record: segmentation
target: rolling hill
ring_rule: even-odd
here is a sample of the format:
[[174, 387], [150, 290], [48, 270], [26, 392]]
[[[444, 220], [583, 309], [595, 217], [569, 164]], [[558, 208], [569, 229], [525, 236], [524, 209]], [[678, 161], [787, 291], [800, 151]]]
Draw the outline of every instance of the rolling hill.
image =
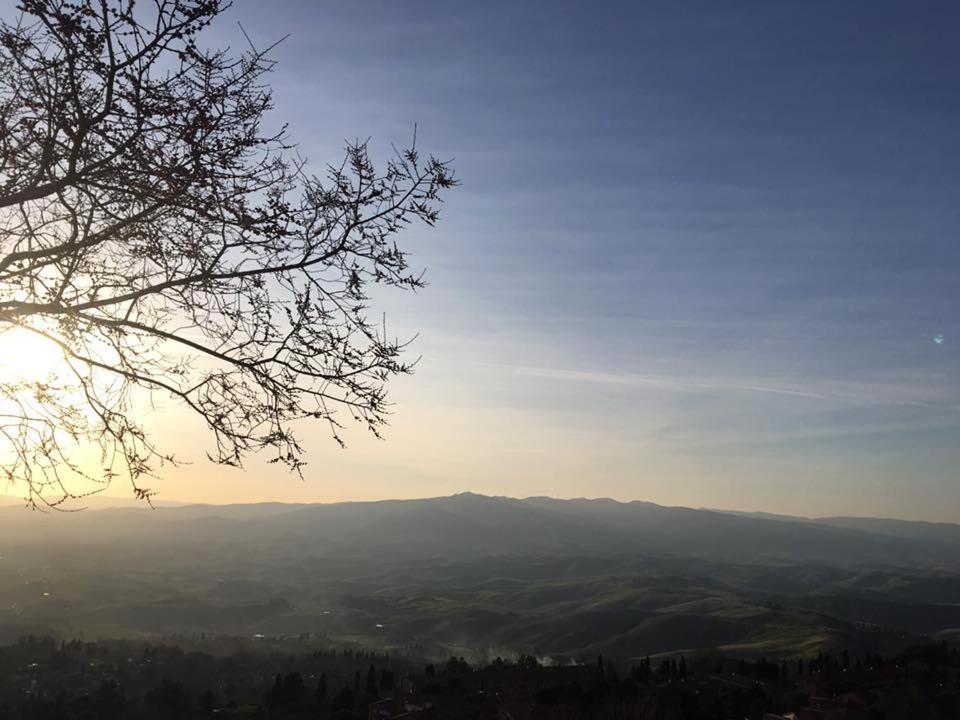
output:
[[45, 515], [0, 507], [0, 638], [39, 629], [68, 636], [166, 636], [196, 633], [397, 647], [424, 653], [493, 654], [524, 651], [569, 656], [600, 651], [624, 656], [712, 647], [791, 656], [830, 646], [890, 650], [918, 637], [955, 632], [960, 626], [960, 527], [887, 520], [762, 516], [604, 500], [516, 499], [465, 494], [442, 498], [324, 505], [190, 505], [149, 509], [124, 507]]

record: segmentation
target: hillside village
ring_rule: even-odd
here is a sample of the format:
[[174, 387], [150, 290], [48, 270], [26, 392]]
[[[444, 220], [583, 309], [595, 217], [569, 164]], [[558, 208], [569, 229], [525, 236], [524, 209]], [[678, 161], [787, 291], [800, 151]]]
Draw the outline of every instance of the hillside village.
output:
[[474, 667], [461, 658], [424, 664], [405, 657], [350, 648], [320, 650], [306, 655], [245, 653], [222, 657], [169, 645], [67, 642], [31, 636], [0, 650], [0, 717], [16, 720], [190, 720], [202, 718], [254, 718], [346, 720], [387, 720], [422, 718], [473, 720], [601, 719], [664, 720], [687, 718], [709, 720], [881, 720], [960, 717], [960, 652], [944, 643], [917, 647], [895, 657], [832, 655], [778, 661], [714, 656], [637, 658], [631, 661], [598, 657], [594, 663], [551, 665], [527, 654]]

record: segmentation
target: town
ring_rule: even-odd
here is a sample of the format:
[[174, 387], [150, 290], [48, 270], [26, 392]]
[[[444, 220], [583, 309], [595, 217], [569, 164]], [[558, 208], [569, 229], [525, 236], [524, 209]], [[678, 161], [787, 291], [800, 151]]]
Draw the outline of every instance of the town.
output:
[[960, 716], [960, 651], [943, 643], [918, 646], [893, 657], [869, 655], [854, 659], [846, 652], [785, 660], [733, 658], [702, 652], [693, 656], [642, 658], [627, 661], [599, 656], [591, 662], [557, 661], [528, 655], [473, 664], [455, 656], [443, 663], [425, 663], [400, 655], [357, 648], [324, 649], [298, 654], [246, 652], [223, 656], [167, 644], [66, 641], [30, 636], [0, 650], [0, 717], [18, 720], [85, 720], [247, 718], [393, 720], [397, 718], [438, 718], [490, 720], [623, 718], [639, 720], [706, 719], [793, 720], [893, 720], [899, 718], [955, 718]]

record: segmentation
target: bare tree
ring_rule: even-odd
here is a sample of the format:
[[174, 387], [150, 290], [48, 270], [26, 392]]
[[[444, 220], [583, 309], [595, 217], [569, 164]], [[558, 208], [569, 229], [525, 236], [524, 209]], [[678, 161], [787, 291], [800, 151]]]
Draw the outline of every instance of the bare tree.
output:
[[[381, 322], [367, 319], [369, 288], [378, 283], [414, 290], [423, 283], [393, 238], [412, 221], [436, 222], [441, 192], [456, 184], [448, 164], [410, 149], [399, 151], [378, 171], [371, 162], [365, 142], [348, 145], [344, 163], [327, 168], [323, 177], [310, 176], [290, 147], [285, 132], [263, 129], [272, 100], [264, 75], [273, 67], [266, 53], [253, 47], [239, 54], [205, 48], [197, 37], [226, 7], [217, 0], [22, 0], [18, 18], [0, 25], [0, 351], [6, 331], [20, 327], [56, 346], [63, 356], [62, 371], [45, 380], [6, 380], [0, 387], [1, 454], [6, 480], [24, 484], [30, 504], [54, 506], [127, 475], [138, 497], [150, 499], [142, 480], [173, 457], [154, 445], [138, 418], [139, 394], [165, 393], [200, 416], [212, 433], [210, 459], [237, 466], [249, 452], [268, 450], [273, 461], [299, 472], [304, 460], [291, 426], [304, 419], [325, 422], [338, 442], [344, 419], [357, 420], [376, 434], [387, 414], [385, 382], [412, 367], [403, 354], [406, 343], [389, 337]], [[91, 444], [100, 451], [94, 470], [73, 452]]]

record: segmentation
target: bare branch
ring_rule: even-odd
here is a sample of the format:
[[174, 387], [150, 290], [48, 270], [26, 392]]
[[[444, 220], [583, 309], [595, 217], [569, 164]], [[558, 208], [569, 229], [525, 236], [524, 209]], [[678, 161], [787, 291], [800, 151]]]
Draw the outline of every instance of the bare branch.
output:
[[[139, 497], [150, 498], [140, 481], [174, 458], [154, 447], [136, 415], [137, 393], [162, 393], [197, 414], [211, 431], [213, 461], [239, 466], [250, 452], [270, 451], [273, 459], [300, 473], [305, 460], [292, 428], [301, 420], [321, 420], [341, 444], [342, 419], [355, 420], [377, 434], [388, 416], [386, 385], [391, 376], [413, 369], [403, 356], [408, 343], [387, 337], [384, 327], [367, 319], [369, 286], [379, 283], [413, 290], [424, 284], [393, 237], [412, 222], [436, 223], [442, 193], [457, 184], [447, 162], [421, 157], [415, 146], [397, 153], [378, 171], [364, 142], [348, 143], [343, 163], [328, 167], [323, 177], [307, 175], [303, 161], [292, 157], [285, 131], [270, 134], [261, 128], [273, 101], [265, 79], [274, 63], [247, 38], [249, 49], [238, 57], [198, 45], [198, 35], [227, 7], [219, 0], [168, 0], [146, 10], [130, 0], [23, 0], [19, 19], [0, 25], [0, 344], [7, 328], [24, 327], [59, 349], [65, 358], [61, 376], [39, 383], [13, 379], [0, 384], [0, 446], [11, 458], [4, 466], [8, 482], [24, 483], [35, 507], [56, 507], [125, 473]], [[75, 459], [67, 449], [92, 445], [100, 448], [101, 467], [94, 469]]]

